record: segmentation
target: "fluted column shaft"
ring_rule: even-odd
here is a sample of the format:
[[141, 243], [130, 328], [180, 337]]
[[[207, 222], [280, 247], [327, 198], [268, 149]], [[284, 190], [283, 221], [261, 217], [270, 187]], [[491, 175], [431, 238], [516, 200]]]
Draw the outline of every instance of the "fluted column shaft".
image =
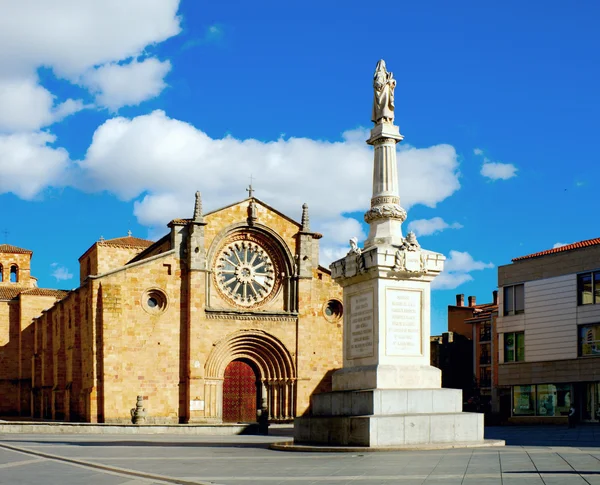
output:
[[365, 243], [365, 248], [378, 245], [386, 245], [399, 246], [402, 242], [402, 235], [401, 224], [406, 218], [406, 212], [400, 205], [396, 152], [396, 144], [402, 141], [403, 137], [400, 133], [397, 126], [387, 123], [375, 125], [371, 132], [371, 138], [366, 142], [374, 147], [373, 188], [370, 210], [366, 212], [364, 218], [370, 227], [369, 235]]

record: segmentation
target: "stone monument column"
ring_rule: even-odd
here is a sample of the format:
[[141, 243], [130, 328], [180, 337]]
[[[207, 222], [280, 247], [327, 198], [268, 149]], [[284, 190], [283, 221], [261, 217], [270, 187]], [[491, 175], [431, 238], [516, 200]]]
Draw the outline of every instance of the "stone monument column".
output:
[[443, 269], [445, 257], [441, 254], [421, 248], [413, 232], [403, 237], [401, 226], [408, 216], [400, 204], [396, 155], [396, 146], [403, 138], [394, 122], [394, 90], [397, 83], [382, 60], [378, 63], [373, 79], [374, 96], [372, 118], [374, 125], [367, 143], [374, 147], [373, 190], [370, 207], [364, 217], [370, 228], [363, 248], [359, 248], [357, 238], [350, 239], [350, 250], [345, 257], [331, 264], [332, 278], [343, 287], [344, 317], [343, 367], [332, 375], [333, 392], [313, 395], [310, 416], [295, 418], [294, 445], [312, 444], [338, 446], [396, 447], [460, 442], [470, 446], [483, 445], [483, 414], [462, 413], [462, 390], [441, 388], [441, 371], [430, 365], [430, 283]]

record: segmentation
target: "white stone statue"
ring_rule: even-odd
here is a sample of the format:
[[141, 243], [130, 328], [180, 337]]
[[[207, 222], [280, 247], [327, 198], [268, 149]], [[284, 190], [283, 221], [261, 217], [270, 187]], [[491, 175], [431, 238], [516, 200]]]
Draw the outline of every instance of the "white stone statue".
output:
[[353, 254], [360, 255], [362, 252], [360, 248], [358, 246], [358, 241], [357, 237], [352, 237], [349, 241], [350, 246], [351, 248], [348, 254]]
[[394, 90], [396, 86], [396, 81], [393, 77], [393, 73], [386, 70], [386, 65], [384, 60], [379, 60], [375, 71], [373, 80], [374, 96], [372, 115], [372, 120], [375, 124], [388, 123], [393, 123], [394, 117]]

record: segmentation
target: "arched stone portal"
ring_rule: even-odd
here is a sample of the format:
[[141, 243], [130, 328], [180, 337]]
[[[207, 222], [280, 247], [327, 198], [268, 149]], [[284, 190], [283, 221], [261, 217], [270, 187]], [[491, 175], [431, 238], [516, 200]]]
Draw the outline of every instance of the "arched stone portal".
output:
[[228, 336], [216, 343], [206, 363], [205, 386], [205, 418], [223, 419], [223, 383], [227, 366], [233, 361], [244, 361], [250, 364], [258, 373], [257, 377], [262, 386], [257, 395], [265, 397], [270, 420], [289, 420], [295, 416], [296, 406], [296, 370], [291, 355], [282, 342], [268, 333], [258, 330], [242, 330]]

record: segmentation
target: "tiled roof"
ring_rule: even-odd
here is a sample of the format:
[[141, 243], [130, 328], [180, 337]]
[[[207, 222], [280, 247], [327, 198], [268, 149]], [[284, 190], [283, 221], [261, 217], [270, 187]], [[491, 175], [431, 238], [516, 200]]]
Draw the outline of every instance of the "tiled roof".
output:
[[104, 246], [118, 247], [131, 248], [145, 248], [150, 246], [154, 243], [151, 241], [131, 236], [126, 236], [107, 240], [99, 241], [98, 244]]
[[598, 245], [600, 245], [600, 238], [595, 238], [570, 244], [547, 250], [531, 254], [511, 259], [513, 262], [538, 257], [544, 256], [550, 254], [554, 254], [567, 251]]
[[69, 292], [65, 290], [50, 289], [44, 288], [31, 288], [21, 292], [21, 294], [25, 295], [38, 296], [51, 296], [60, 299], [64, 298]]
[[40, 288], [34, 288], [19, 286], [0, 286], [0, 300], [11, 300], [15, 298], [20, 294], [34, 296], [50, 296], [60, 300], [68, 294], [68, 291], [63, 290]]
[[173, 224], [187, 224], [193, 220], [191, 219], [185, 219], [177, 218], [179, 219], [174, 219], [170, 222]]
[[28, 288], [24, 287], [6, 286], [0, 286], [0, 300], [9, 300], [13, 299]]
[[24, 254], [32, 254], [34, 253], [30, 250], [29, 250], [11, 245], [7, 244], [0, 244], [0, 253]]

